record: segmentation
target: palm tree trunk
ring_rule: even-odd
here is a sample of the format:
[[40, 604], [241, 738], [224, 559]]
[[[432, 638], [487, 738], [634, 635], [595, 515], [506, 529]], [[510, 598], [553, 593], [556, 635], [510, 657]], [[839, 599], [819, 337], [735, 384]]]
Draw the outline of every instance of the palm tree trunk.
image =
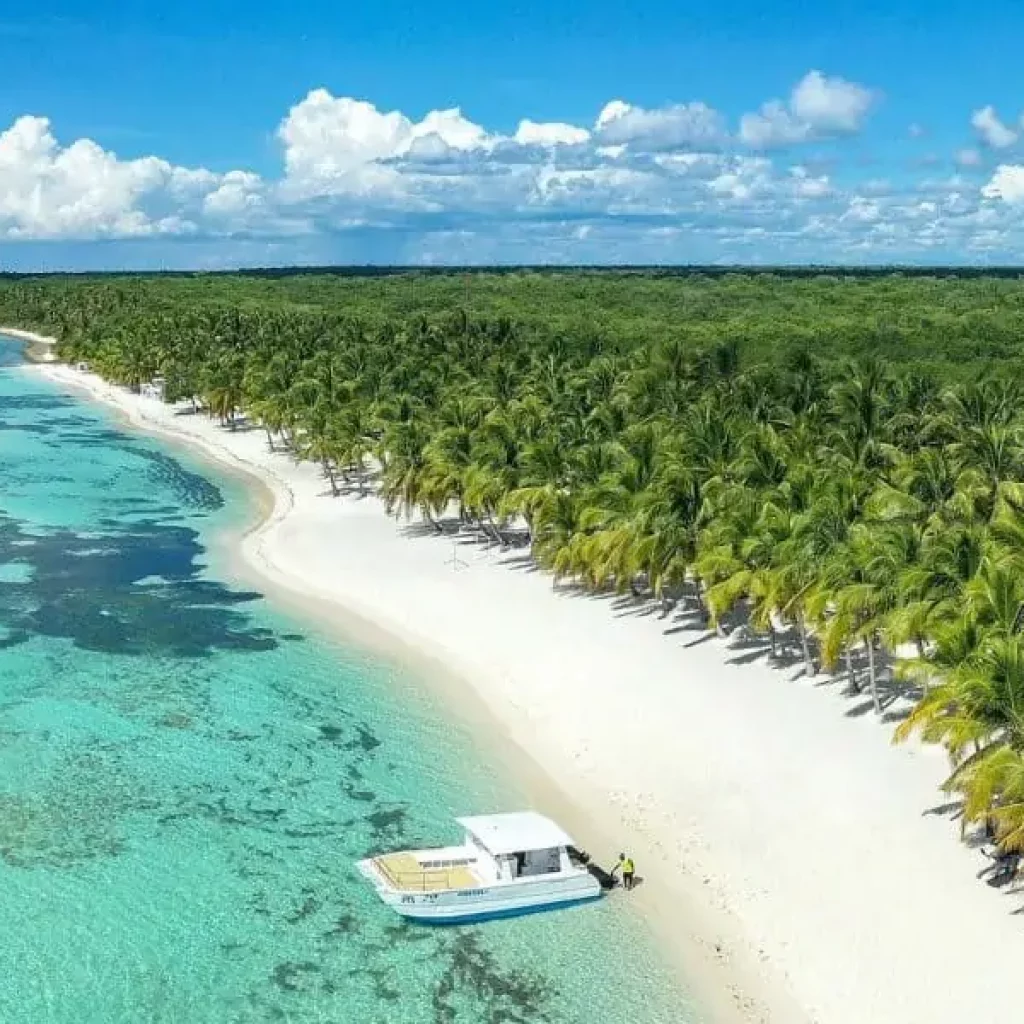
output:
[[[925, 652], [924, 641], [919, 635], [915, 640], [918, 657], [922, 662], [925, 657]], [[928, 695], [931, 685], [931, 681], [929, 675], [924, 675], [922, 682], [922, 686], [924, 694]]]
[[487, 524], [492, 532], [494, 537], [503, 549], [507, 547], [507, 543], [503, 535], [497, 525], [490, 510], [485, 507], [484, 512], [484, 516]]
[[812, 676], [816, 674], [816, 667], [811, 656], [807, 631], [805, 622], [803, 616], [799, 615], [797, 619], [797, 625], [801, 643], [805, 666], [805, 676]]
[[[698, 602], [704, 621], [705, 627], [709, 626], [712, 618], [711, 610], [706, 598], [706, 590], [702, 580], [698, 576], [696, 579], [696, 586]], [[720, 622], [716, 619], [714, 624], [715, 634], [719, 637], [723, 637], [727, 636]]]
[[704, 589], [702, 581], [699, 577], [695, 577], [695, 583], [696, 595], [699, 612], [706, 627], [710, 622], [711, 615], [705, 599]]
[[777, 638], [775, 628], [770, 620], [768, 623], [768, 629], [770, 644], [770, 659], [773, 661], [777, 660]]
[[852, 690], [855, 694], [859, 694], [860, 690], [853, 667], [852, 654], [852, 648], [848, 645], [845, 649], [845, 658], [849, 683]]
[[330, 482], [333, 496], [337, 497], [339, 494], [339, 490], [337, 486], [336, 475], [331, 465], [329, 460], [325, 458], [322, 462], [324, 473], [328, 478]]
[[875, 712], [880, 715], [882, 711], [877, 686], [877, 682], [875, 662], [875, 652], [874, 637], [870, 636], [865, 642], [867, 648], [869, 665], [869, 683]]
[[274, 451], [274, 445], [272, 432], [268, 427], [264, 427], [266, 434], [269, 451]]

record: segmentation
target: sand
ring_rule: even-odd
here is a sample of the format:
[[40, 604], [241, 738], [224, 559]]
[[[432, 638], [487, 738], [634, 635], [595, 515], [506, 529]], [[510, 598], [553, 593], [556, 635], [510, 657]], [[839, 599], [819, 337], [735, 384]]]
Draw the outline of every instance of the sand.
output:
[[337, 610], [339, 621], [367, 621], [445, 668], [550, 781], [551, 802], [571, 794], [573, 823], [592, 822], [588, 848], [606, 860], [620, 845], [634, 854], [645, 883], [632, 897], [680, 958], [685, 975], [716, 1019], [829, 1024], [944, 1024], [1009, 1020], [1018, 1012], [1015, 983], [1024, 952], [1023, 896], [990, 888], [975, 877], [987, 863], [979, 852], [958, 841], [958, 826], [941, 810], [946, 758], [940, 749], [891, 744], [892, 727], [872, 715], [869, 698], [844, 696], [843, 680], [824, 675], [804, 680], [797, 654], [772, 667], [763, 645], [737, 633], [726, 639], [710, 635], [684, 610], [663, 621], [657, 608], [630, 598], [587, 597], [532, 569], [525, 552], [434, 536], [428, 525], [389, 520], [376, 496], [334, 498], [316, 468], [269, 451], [263, 431], [230, 431], [201, 416], [187, 415], [64, 366], [50, 364], [35, 371], [114, 406], [139, 426], [192, 444], [221, 463], [257, 475], [274, 493], [273, 511], [242, 543], [244, 558], [273, 584]]
[[0, 328], [0, 333], [26, 342], [26, 355], [33, 361], [43, 363], [56, 361], [56, 339], [38, 334], [34, 332], [13, 328]]

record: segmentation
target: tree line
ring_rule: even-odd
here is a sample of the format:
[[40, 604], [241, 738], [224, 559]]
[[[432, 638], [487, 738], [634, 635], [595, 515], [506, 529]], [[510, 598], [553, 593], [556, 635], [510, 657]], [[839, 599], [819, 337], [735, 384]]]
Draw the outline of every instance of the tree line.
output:
[[[523, 544], [541, 568], [594, 591], [630, 592], [662, 603], [666, 613], [681, 599], [692, 601], [712, 629], [737, 619], [765, 639], [773, 659], [791, 637], [807, 673], [834, 672], [881, 715], [896, 693], [911, 697], [913, 709], [895, 730], [898, 741], [916, 732], [946, 747], [951, 763], [945, 789], [962, 800], [962, 823], [982, 827], [1006, 854], [1024, 848], [1024, 390], [1014, 374], [997, 372], [1005, 338], [974, 342], [988, 373], [937, 372], [934, 361], [885, 360], [876, 353], [830, 354], [791, 340], [765, 353], [730, 332], [702, 343], [709, 326], [646, 338], [538, 317], [475, 313], [462, 306], [364, 316], [360, 307], [287, 301], [271, 290], [265, 300], [226, 302], [201, 282], [192, 292], [130, 282], [21, 282], [0, 286], [3, 319], [56, 332], [61, 359], [88, 362], [106, 378], [135, 388], [160, 375], [168, 401], [190, 400], [233, 429], [242, 417], [266, 430], [268, 444], [320, 463], [334, 493], [375, 486], [394, 515], [419, 514], [439, 527], [448, 515], [500, 545]], [[997, 321], [1023, 304], [1012, 282], [975, 280], [946, 295], [944, 310], [985, 319], [970, 303], [985, 297]], [[772, 317], [799, 300], [787, 290], [800, 282], [776, 282]], [[872, 315], [905, 324], [908, 312], [883, 306]], [[905, 286], [882, 279], [875, 298]]]

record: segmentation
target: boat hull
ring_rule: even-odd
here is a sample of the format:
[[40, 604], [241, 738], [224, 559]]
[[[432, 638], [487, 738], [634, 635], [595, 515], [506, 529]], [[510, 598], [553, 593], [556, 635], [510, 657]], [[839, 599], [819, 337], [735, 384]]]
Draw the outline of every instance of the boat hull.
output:
[[434, 892], [410, 892], [391, 889], [375, 870], [370, 861], [359, 864], [360, 871], [372, 881], [380, 899], [397, 913], [406, 918], [429, 924], [464, 924], [538, 913], [593, 901], [601, 897], [602, 891], [598, 882], [589, 873], [581, 872], [555, 879], [539, 880], [525, 880], [470, 889], [445, 890]]
[[559, 902], [527, 907], [500, 909], [485, 912], [457, 914], [445, 917], [429, 916], [405, 913], [401, 916], [429, 925], [439, 926], [472, 924], [529, 915], [578, 906], [600, 899], [601, 893]]

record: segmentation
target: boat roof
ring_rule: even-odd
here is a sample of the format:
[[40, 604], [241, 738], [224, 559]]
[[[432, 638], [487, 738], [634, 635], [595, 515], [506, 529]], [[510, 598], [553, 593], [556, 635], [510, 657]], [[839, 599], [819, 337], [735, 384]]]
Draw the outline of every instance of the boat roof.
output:
[[534, 811], [518, 812], [462, 817], [455, 820], [492, 853], [497, 855], [575, 845], [569, 835], [550, 819]]

